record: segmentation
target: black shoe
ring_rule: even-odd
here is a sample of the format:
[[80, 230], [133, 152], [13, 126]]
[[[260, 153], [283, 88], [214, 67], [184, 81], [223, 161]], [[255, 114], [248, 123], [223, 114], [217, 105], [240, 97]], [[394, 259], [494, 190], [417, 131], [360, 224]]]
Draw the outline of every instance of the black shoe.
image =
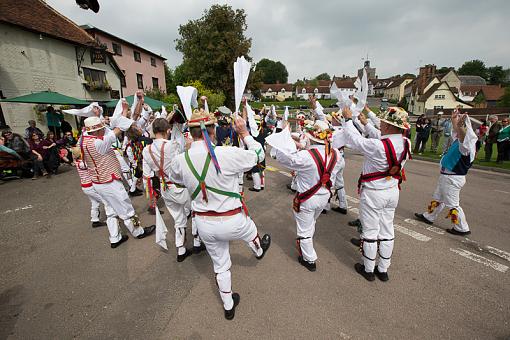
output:
[[292, 190], [291, 184], [287, 184], [287, 188], [293, 192], [294, 193], [297, 191], [293, 189]]
[[415, 213], [415, 215], [416, 219], [427, 224], [432, 225], [433, 223], [433, 221], [431, 221], [424, 217], [424, 215], [420, 213]]
[[356, 263], [354, 266], [356, 272], [363, 276], [366, 280], [370, 281], [374, 281], [375, 280], [375, 276], [373, 272], [366, 272], [365, 269], [364, 265], [360, 264], [361, 263]]
[[381, 272], [379, 271], [377, 265], [374, 270], [374, 275], [378, 277], [378, 279], [384, 282], [388, 281], [389, 279], [387, 272]]
[[347, 210], [346, 208], [334, 207], [330, 209], [332, 210], [345, 215], [347, 214]]
[[361, 239], [357, 238], [351, 238], [350, 240], [351, 244], [356, 245], [354, 246], [360, 247], [361, 245]]
[[260, 190], [264, 190], [264, 189], [263, 185]]
[[271, 243], [271, 236], [268, 234], [264, 234], [260, 242], [261, 247], [263, 251], [263, 253], [259, 256], [255, 257], [259, 260], [261, 260], [264, 256], [269, 248]]
[[298, 258], [298, 262], [310, 271], [313, 272], [317, 271], [316, 270], [316, 263], [314, 262], [309, 262], [305, 260], [304, 260], [302, 256], [299, 256]]
[[94, 221], [96, 222], [92, 222], [92, 228], [94, 228], [101, 227], [106, 225], [106, 223], [99, 221]]
[[142, 228], [144, 229], [144, 233], [135, 237], [138, 239], [142, 239], [151, 234], [155, 231], [156, 227], [155, 225], [151, 225], [151, 226]]
[[177, 262], [183, 262], [187, 257], [192, 255], [192, 252], [187, 249], [186, 249], [185, 253], [181, 255], [177, 255]]
[[193, 246], [193, 254], [198, 254], [207, 249], [206, 248], [206, 247], [202, 242], [200, 246]]
[[227, 320], [231, 320], [234, 318], [235, 314], [235, 309], [238, 305], [240, 301], [240, 295], [237, 293], [232, 293], [232, 298], [234, 303], [233, 308], [229, 310], [225, 310], [225, 317]]
[[261, 191], [261, 189], [251, 188], [251, 186], [248, 190], [250, 191], [259, 192]]
[[454, 235], [461, 236], [465, 236], [471, 234], [471, 232], [470, 231], [464, 232], [459, 231], [453, 228], [449, 229], [447, 229], [446, 232], [447, 232]]
[[128, 195], [131, 197], [142, 196], [143, 194], [143, 192], [137, 188], [133, 191], [129, 191]]
[[349, 221], [348, 224], [350, 226], [357, 227], [361, 226], [361, 223], [359, 219], [355, 219], [357, 220]]
[[322, 214], [327, 214], [327, 210], [325, 209], [323, 209], [321, 213]]
[[111, 248], [116, 248], [123, 243], [128, 240], [129, 237], [126, 235], [122, 235], [121, 239], [119, 241], [115, 243], [111, 243]]
[[[154, 207], [149, 207], [147, 210], [150, 215], [156, 215], [156, 208]], [[164, 211], [160, 210], [159, 209], [160, 214], [164, 214]]]

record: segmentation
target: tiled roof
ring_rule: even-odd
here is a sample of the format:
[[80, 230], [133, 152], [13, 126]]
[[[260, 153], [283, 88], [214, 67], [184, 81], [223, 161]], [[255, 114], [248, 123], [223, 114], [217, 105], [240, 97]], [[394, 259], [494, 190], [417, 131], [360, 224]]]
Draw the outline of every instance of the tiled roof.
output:
[[479, 76], [467, 75], [459, 75], [459, 78], [461, 82], [461, 86], [464, 85], [486, 85], [486, 80]]
[[288, 92], [292, 92], [293, 85], [291, 84], [262, 84], [261, 89], [262, 92], [266, 92], [270, 89], [274, 92], [280, 92], [282, 88], [283, 89]]
[[408, 79], [412, 79], [413, 78], [408, 78], [402, 77], [397, 79], [396, 79], [392, 82], [389, 84], [388, 84], [386, 88], [394, 88], [401, 85], [404, 81]]
[[355, 89], [354, 81], [353, 81], [349, 79], [342, 79], [344, 80], [339, 79], [334, 81], [337, 87], [340, 88], [350, 88]]
[[500, 100], [504, 93], [504, 88], [503, 88], [498, 85], [494, 85], [490, 86], [484, 86], [481, 90], [486, 101], [496, 101]]
[[433, 84], [427, 91], [418, 98], [418, 101], [423, 102], [424, 102], [440, 87], [443, 83], [441, 82], [439, 83]]
[[88, 33], [73, 22], [58, 12], [41, 0], [0, 0], [0, 22], [4, 22], [24, 28], [24, 29], [59, 39], [82, 45], [87, 45], [92, 46], [96, 44], [94, 39]]

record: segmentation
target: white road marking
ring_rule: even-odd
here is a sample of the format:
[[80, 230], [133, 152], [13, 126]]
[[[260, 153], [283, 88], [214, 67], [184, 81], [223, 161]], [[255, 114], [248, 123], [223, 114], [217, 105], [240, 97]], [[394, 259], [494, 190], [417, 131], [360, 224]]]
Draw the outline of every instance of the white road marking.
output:
[[289, 173], [284, 171], [278, 171], [279, 173], [284, 175], [288, 177], [292, 177], [293, 176]]
[[359, 214], [359, 212], [358, 208], [353, 207], [349, 207], [349, 211], [350, 211], [356, 214]]
[[346, 199], [352, 202], [352, 203], [356, 203], [356, 204], [360, 202], [359, 199], [358, 199], [354, 197], [352, 197], [348, 195], [346, 195]]
[[486, 250], [492, 254], [496, 255], [497, 256], [510, 262], [510, 253], [507, 252], [496, 248], [491, 246], [485, 246]]
[[510, 192], [501, 190], [494, 190], [494, 191], [507, 194], [510, 194]]
[[431, 238], [427, 236], [414, 231], [406, 228], [400, 225], [396, 224], [394, 224], [394, 229], [415, 239], [423, 242], [427, 242], [427, 241], [431, 240]]
[[34, 207], [31, 205], [26, 205], [28, 206], [20, 207], [16, 208], [12, 210], [12, 209], [7, 210], [3, 212], [2, 213], [2, 214], [6, 214], [19, 211], [24, 210], [30, 209]]
[[441, 235], [445, 234], [444, 230], [439, 228], [428, 225], [424, 223], [419, 222], [413, 219], [407, 218], [403, 221], [413, 226], [418, 226], [428, 230], [437, 234]]
[[484, 265], [491, 268], [503, 273], [504, 273], [508, 270], [508, 266], [504, 265], [501, 264], [497, 262], [476, 254], [460, 248], [455, 249], [450, 247], [450, 251], [454, 252], [461, 256], [476, 262]]

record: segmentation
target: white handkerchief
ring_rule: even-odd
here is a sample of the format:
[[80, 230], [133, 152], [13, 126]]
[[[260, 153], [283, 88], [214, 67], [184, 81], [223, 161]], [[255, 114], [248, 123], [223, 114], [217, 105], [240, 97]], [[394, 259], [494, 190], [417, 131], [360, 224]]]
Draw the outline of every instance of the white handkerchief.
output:
[[332, 147], [336, 149], [345, 146], [347, 141], [346, 139], [345, 132], [343, 129], [340, 129], [335, 131], [332, 137]]
[[288, 127], [278, 133], [274, 133], [267, 137], [266, 140], [267, 143], [274, 148], [286, 154], [291, 154], [297, 152], [297, 148], [294, 141], [291, 136], [290, 129], [289, 131]]
[[198, 108], [198, 103], [197, 99], [198, 93], [197, 89], [191, 86], [187, 86], [185, 87], [181, 86], [177, 86], [177, 92], [180, 99], [187, 118], [189, 120], [191, 116], [192, 112], [192, 106], [196, 108], [197, 106]]
[[285, 106], [285, 109], [283, 119], [284, 121], [288, 121], [289, 112], [288, 107], [289, 106]]
[[258, 136], [259, 134], [258, 126], [255, 120], [254, 115], [255, 117], [255, 113], [252, 109], [251, 107], [247, 102], [246, 104], [247, 114], [250, 131], [251, 134], [254, 138]]
[[157, 244], [166, 250], [168, 250], [166, 239], [166, 236], [168, 231], [165, 223], [162, 217], [158, 208], [156, 206], [156, 229], [155, 233], [156, 243]]
[[251, 67], [251, 63], [247, 61], [243, 56], [237, 58], [236, 62], [234, 62], [234, 74], [235, 96], [235, 105], [234, 112], [238, 112], [249, 75]]
[[99, 106], [98, 102], [94, 102], [92, 103], [86, 107], [81, 109], [73, 109], [61, 110], [65, 113], [83, 117], [91, 117], [94, 115], [93, 111], [93, 107], [98, 107], [100, 110], [100, 114], [102, 117], [103, 110], [101, 106]]

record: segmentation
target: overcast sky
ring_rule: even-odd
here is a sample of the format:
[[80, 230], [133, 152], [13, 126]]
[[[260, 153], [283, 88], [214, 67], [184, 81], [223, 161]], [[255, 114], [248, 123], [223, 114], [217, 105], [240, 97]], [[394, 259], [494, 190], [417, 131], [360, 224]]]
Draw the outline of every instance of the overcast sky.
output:
[[498, 65], [510, 68], [510, 40], [508, 32], [508, 16], [510, 12], [510, 0], [430, 0], [414, 1], [404, 0], [372, 1], [354, 0], [349, 2], [329, 0], [318, 1], [286, 0], [229, 1], [169, 0], [99, 0], [101, 8], [98, 14], [80, 9], [73, 0], [47, 0], [49, 4], [78, 24], [90, 24], [164, 56], [172, 68], [180, 64], [182, 57], [175, 49], [174, 41], [178, 36], [178, 25], [202, 16], [204, 9], [215, 3], [228, 3], [234, 8], [242, 8], [246, 10], [248, 29], [245, 35], [252, 38], [251, 56], [256, 61], [265, 58], [281, 61], [288, 68], [290, 82], [303, 77], [312, 78], [324, 71], [332, 75], [354, 75], [357, 69], [361, 67], [367, 54], [379, 77], [387, 77], [395, 74], [416, 73], [419, 65], [433, 63], [439, 66], [450, 66], [459, 67], [465, 60], [482, 59], [487, 66]]

